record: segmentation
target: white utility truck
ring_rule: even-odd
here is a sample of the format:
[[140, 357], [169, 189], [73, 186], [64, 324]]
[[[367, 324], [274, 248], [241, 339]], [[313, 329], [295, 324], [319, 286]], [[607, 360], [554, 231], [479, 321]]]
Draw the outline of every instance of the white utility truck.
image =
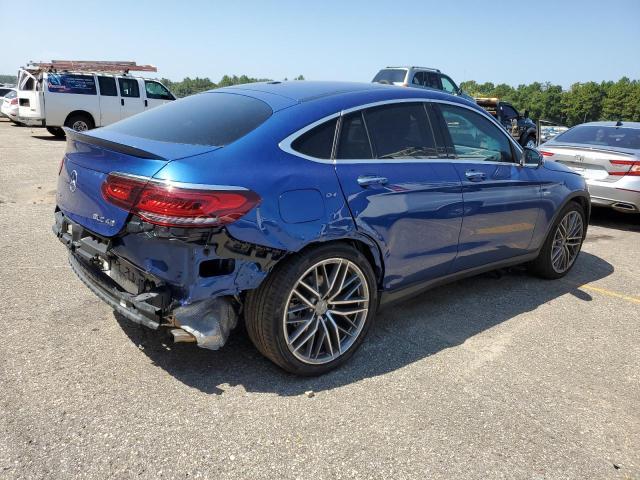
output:
[[27, 125], [46, 127], [51, 134], [58, 136], [64, 136], [63, 126], [82, 131], [110, 124], [130, 116], [174, 100], [175, 96], [160, 82], [130, 75], [131, 71], [157, 72], [156, 67], [149, 65], [138, 65], [134, 62], [80, 61], [53, 60], [47, 63], [30, 63], [18, 71], [18, 121]]

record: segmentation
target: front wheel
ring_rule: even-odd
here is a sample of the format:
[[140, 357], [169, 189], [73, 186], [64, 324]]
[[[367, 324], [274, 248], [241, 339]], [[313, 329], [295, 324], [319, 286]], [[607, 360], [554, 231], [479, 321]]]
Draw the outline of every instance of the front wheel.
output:
[[46, 127], [47, 131], [52, 135], [58, 138], [64, 138], [65, 136], [64, 130], [60, 127]]
[[69, 116], [65, 122], [65, 126], [79, 132], [82, 132], [93, 129], [95, 126], [93, 120], [89, 115], [80, 113]]
[[339, 366], [351, 357], [362, 342], [373, 322], [377, 305], [377, 290], [374, 272], [367, 259], [357, 250], [347, 245], [326, 245], [302, 254], [295, 254], [278, 266], [258, 289], [247, 294], [245, 320], [249, 336], [257, 349], [273, 362], [289, 372], [302, 375], [319, 375]]
[[560, 213], [557, 220], [553, 225], [538, 257], [530, 265], [532, 271], [539, 276], [550, 279], [556, 279], [565, 276], [573, 266], [579, 254], [586, 232], [586, 219], [584, 210], [578, 203], [570, 202]]

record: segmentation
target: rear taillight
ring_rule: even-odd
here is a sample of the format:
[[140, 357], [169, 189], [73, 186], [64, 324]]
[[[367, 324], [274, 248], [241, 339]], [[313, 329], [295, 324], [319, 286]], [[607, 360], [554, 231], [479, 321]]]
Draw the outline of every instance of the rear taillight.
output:
[[540, 152], [542, 155], [546, 157], [552, 156], [555, 154], [552, 152], [544, 151], [540, 150]]
[[260, 202], [260, 197], [254, 192], [237, 187], [207, 189], [199, 186], [194, 188], [176, 183], [162, 182], [119, 174], [110, 174], [102, 185], [102, 194], [105, 200], [124, 209], [136, 214], [149, 223], [165, 226], [192, 227], [222, 225], [232, 223], [244, 215]]
[[609, 172], [609, 175], [616, 176], [640, 176], [640, 161], [626, 160], [610, 160], [611, 165], [626, 166], [630, 166], [629, 170], [625, 171], [615, 172]]
[[18, 104], [18, 100], [17, 98], [13, 98], [10, 102], [11, 105], [16, 105]]

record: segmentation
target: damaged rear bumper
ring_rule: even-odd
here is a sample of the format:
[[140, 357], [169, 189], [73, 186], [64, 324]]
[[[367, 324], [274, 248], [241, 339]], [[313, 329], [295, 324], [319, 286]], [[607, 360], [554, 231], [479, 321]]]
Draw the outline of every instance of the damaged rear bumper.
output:
[[110, 240], [98, 236], [76, 223], [71, 221], [61, 212], [56, 212], [56, 222], [52, 230], [69, 251], [69, 262], [75, 274], [90, 290], [122, 316], [133, 322], [155, 329], [162, 327], [171, 328], [175, 341], [195, 341], [199, 347], [216, 350], [225, 344], [232, 329], [236, 326], [238, 318], [234, 297], [230, 296], [213, 297], [183, 305], [175, 296], [171, 285], [146, 272], [112, 252]]

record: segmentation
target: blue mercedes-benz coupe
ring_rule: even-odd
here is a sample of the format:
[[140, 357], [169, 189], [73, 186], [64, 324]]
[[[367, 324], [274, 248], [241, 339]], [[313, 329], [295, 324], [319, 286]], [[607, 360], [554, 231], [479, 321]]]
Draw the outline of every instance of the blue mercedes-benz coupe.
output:
[[343, 363], [353, 354], [372, 325], [378, 306], [462, 277], [517, 264], [527, 264], [534, 273], [546, 278], [562, 278], [574, 265], [586, 233], [591, 201], [583, 178], [561, 164], [544, 160], [536, 150], [520, 147], [493, 118], [472, 102], [436, 91], [369, 84], [296, 81], [242, 85], [195, 95], [91, 132], [67, 132], [67, 149], [60, 167], [54, 231], [68, 249], [71, 268], [90, 289], [123, 316], [150, 328], [169, 328], [176, 342], [195, 342], [203, 348], [220, 349], [239, 320], [244, 321], [251, 340], [265, 356], [284, 369], [302, 375], [321, 374]]

